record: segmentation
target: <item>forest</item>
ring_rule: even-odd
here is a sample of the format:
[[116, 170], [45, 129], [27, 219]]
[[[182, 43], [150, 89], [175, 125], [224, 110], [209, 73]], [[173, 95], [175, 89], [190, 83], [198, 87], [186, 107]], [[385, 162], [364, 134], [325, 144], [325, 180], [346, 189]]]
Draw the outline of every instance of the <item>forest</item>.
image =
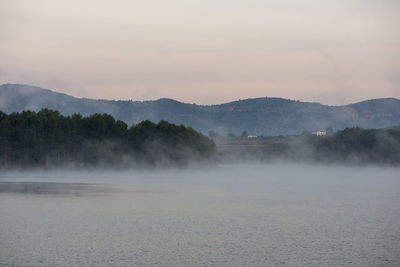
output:
[[99, 167], [106, 168], [130, 168], [176, 166], [186, 166], [192, 163], [205, 163], [251, 161], [267, 162], [276, 161], [311, 162], [349, 164], [367, 164], [400, 165], [400, 127], [380, 129], [363, 129], [358, 127], [348, 128], [337, 132], [329, 131], [326, 136], [317, 136], [308, 132], [298, 135], [267, 137], [248, 137], [246, 133], [239, 137], [233, 135], [221, 136], [210, 130], [209, 138], [189, 127], [175, 125], [163, 120], [157, 123], [146, 120], [130, 127], [126, 123], [107, 114], [95, 114], [85, 117], [79, 114], [65, 116], [54, 110], [44, 109], [38, 112], [26, 111], [8, 114], [0, 111], [0, 169], [31, 168], [49, 168], [60, 167], [83, 168]]
[[382, 165], [400, 165], [400, 127], [393, 127], [381, 129], [364, 129], [357, 127], [351, 127], [337, 132], [327, 131], [327, 136], [318, 136], [306, 131], [300, 135], [293, 135], [269, 137], [256, 137], [248, 138], [246, 134], [238, 137], [231, 135], [224, 137], [219, 135], [212, 131], [209, 134], [216, 144], [220, 157], [227, 161], [236, 161], [240, 159], [244, 161], [259, 161], [263, 162], [274, 161], [308, 162], [330, 164], [340, 164], [361, 165], [365, 164]]
[[82, 168], [92, 167], [132, 168], [144, 166], [163, 166], [168, 165], [183, 166], [192, 161], [209, 161], [216, 153], [215, 145], [212, 140], [191, 128], [182, 125], [178, 126], [161, 120], [158, 124], [148, 121], [144, 121], [129, 128], [126, 123], [115, 119], [109, 114], [95, 114], [87, 117], [77, 114], [70, 116], [63, 116], [57, 111], [44, 109], [38, 112], [26, 111], [8, 114], [0, 111], [0, 168], [26, 168], [43, 167], [48, 168], [66, 166]]

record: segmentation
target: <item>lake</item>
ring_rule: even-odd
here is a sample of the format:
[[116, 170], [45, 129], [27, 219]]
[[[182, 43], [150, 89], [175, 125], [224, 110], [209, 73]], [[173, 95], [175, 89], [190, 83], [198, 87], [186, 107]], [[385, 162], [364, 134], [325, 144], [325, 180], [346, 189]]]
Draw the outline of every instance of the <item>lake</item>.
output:
[[0, 172], [0, 266], [240, 266], [244, 265], [257, 266], [400, 266], [400, 173], [398, 168], [321, 166], [280, 164], [252, 165], [224, 165], [208, 169], [137, 171], [113, 172], [109, 171], [61, 172], [52, 171], [34, 172]]

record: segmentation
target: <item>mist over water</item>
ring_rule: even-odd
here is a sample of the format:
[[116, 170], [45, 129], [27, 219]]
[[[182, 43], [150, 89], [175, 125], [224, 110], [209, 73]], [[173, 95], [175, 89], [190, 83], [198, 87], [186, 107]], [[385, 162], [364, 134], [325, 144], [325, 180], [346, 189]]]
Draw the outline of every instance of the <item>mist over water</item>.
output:
[[0, 265], [27, 266], [51, 266], [60, 265], [89, 266], [134, 266], [152, 265], [173, 266], [192, 265], [225, 266], [400, 266], [400, 181], [397, 168], [320, 166], [287, 164], [241, 164], [235, 165], [223, 165], [209, 169], [198, 169], [156, 171], [94, 172], [4, 172], [0, 174]]

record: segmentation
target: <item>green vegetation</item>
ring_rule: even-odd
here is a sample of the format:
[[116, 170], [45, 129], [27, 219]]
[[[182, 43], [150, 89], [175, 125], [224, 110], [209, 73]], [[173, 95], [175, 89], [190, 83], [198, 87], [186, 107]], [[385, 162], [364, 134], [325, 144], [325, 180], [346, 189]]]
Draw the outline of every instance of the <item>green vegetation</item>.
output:
[[213, 138], [222, 157], [226, 160], [235, 160], [239, 158], [244, 160], [255, 161], [289, 160], [299, 162], [313, 162], [351, 164], [369, 164], [400, 165], [400, 127], [366, 130], [356, 127], [342, 130], [334, 133], [330, 128], [326, 136], [317, 136], [305, 131], [302, 135], [287, 136], [250, 138], [242, 137], [221, 137], [214, 133]]
[[154, 165], [184, 165], [193, 160], [208, 160], [215, 154], [215, 144], [211, 140], [189, 127], [179, 126], [162, 121], [157, 124], [149, 121], [144, 121], [129, 128], [125, 123], [106, 114], [95, 114], [85, 118], [78, 113], [71, 116], [63, 116], [57, 111], [44, 109], [39, 112], [25, 111], [8, 115], [0, 111], [0, 168], [65, 166], [84, 167], [98, 166], [107, 167], [135, 167], [147, 164]]
[[120, 101], [98, 100], [83, 98], [77, 98], [32, 86], [13, 84], [0, 85], [0, 109], [7, 113], [29, 110], [38, 111], [44, 108], [59, 110], [61, 114], [70, 115], [77, 113], [87, 116], [97, 113], [107, 113], [131, 126], [147, 119], [157, 122], [162, 120], [166, 120], [174, 124], [191, 126], [198, 131], [205, 133], [212, 129], [223, 135], [232, 134], [236, 136], [242, 135], [244, 130], [250, 135], [276, 136], [290, 134], [299, 134], [306, 130], [325, 129], [330, 126], [337, 130], [341, 130], [347, 127], [355, 125], [366, 128], [383, 128], [395, 125], [400, 125], [400, 99], [389, 98], [383, 99], [376, 99], [343, 106], [330, 106], [314, 103], [295, 101], [286, 99], [266, 97], [241, 100], [218, 105], [198, 105], [179, 102], [171, 99], [161, 99], [153, 101]]
[[353, 162], [366, 163], [389, 164], [400, 164], [400, 128], [395, 128], [364, 130], [357, 127], [355, 128], [347, 128], [334, 134], [334, 135], [318, 139], [313, 142], [316, 158], [325, 161], [336, 161]]
[[8, 114], [0, 112], [0, 169], [9, 168], [51, 167], [56, 166], [130, 168], [146, 166], [183, 166], [192, 161], [214, 161], [217, 150], [221, 161], [237, 160], [266, 161], [279, 160], [324, 162], [329, 163], [400, 165], [400, 127], [372, 130], [366, 130], [359, 128], [348, 128], [334, 133], [331, 129], [326, 136], [317, 136], [305, 131], [302, 135], [269, 137], [248, 137], [246, 131], [240, 136], [231, 135], [224, 137], [219, 135], [218, 132], [210, 131], [209, 135], [215, 142], [189, 127], [179, 126], [163, 121], [156, 124], [147, 120], [129, 128], [125, 123], [107, 114], [95, 114], [85, 118], [79, 114], [64, 116], [57, 111], [44, 109], [39, 112], [26, 111]]

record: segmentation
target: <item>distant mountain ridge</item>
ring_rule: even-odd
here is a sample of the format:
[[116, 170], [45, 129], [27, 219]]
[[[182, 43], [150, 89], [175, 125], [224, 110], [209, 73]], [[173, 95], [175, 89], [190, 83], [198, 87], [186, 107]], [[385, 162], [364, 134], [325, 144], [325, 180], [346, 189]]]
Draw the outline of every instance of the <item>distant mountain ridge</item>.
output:
[[2, 84], [0, 88], [0, 110], [8, 113], [26, 110], [38, 111], [44, 108], [59, 110], [64, 115], [79, 113], [86, 115], [97, 113], [107, 113], [131, 125], [147, 119], [156, 122], [164, 120], [177, 124], [183, 124], [205, 133], [211, 130], [217, 131], [222, 134], [233, 133], [238, 135], [245, 131], [252, 135], [263, 135], [268, 136], [277, 135], [298, 134], [304, 131], [312, 131], [318, 129], [324, 129], [331, 126], [337, 131], [346, 127], [358, 126], [364, 128], [380, 128], [400, 125], [400, 100], [395, 98], [372, 99], [352, 104], [340, 106], [330, 106], [317, 103], [303, 102], [279, 98], [266, 97], [241, 100], [217, 105], [203, 105], [189, 104], [165, 98], [153, 101], [131, 101], [99, 100], [84, 98], [77, 98], [64, 94], [34, 86], [17, 84]]

